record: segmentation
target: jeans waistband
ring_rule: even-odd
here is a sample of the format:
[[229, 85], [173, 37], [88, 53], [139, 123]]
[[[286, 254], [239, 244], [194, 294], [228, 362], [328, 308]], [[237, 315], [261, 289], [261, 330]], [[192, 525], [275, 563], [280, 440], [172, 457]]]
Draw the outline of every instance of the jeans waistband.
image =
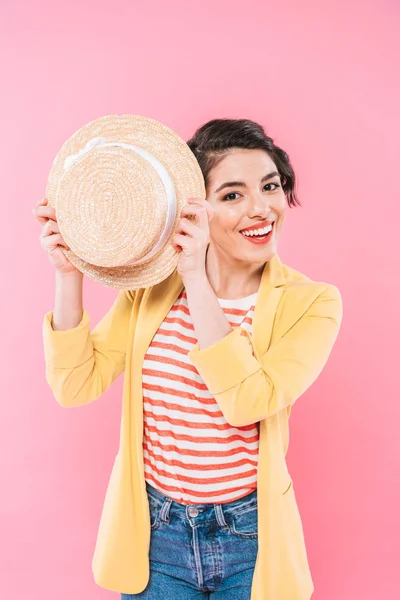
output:
[[257, 505], [257, 489], [256, 489], [239, 499], [222, 503], [199, 503], [186, 505], [178, 502], [166, 495], [165, 495], [146, 481], [146, 488], [148, 495], [152, 497], [152, 499], [158, 502], [162, 506], [168, 499], [169, 504], [174, 506], [175, 510], [180, 508], [185, 513], [188, 507], [195, 507], [202, 512], [212, 509], [219, 505], [223, 508], [224, 513], [235, 513], [239, 508], [244, 508], [248, 505]]

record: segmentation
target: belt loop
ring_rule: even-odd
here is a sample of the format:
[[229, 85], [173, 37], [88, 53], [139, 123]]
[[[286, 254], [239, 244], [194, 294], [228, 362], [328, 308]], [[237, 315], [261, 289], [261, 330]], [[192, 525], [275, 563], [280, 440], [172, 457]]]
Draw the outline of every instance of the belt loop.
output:
[[214, 504], [214, 507], [217, 520], [219, 526], [225, 528], [229, 527], [228, 526], [226, 522], [221, 504]]
[[167, 523], [169, 523], [169, 519], [170, 509], [172, 501], [172, 498], [166, 497], [160, 510], [159, 516], [161, 520]]

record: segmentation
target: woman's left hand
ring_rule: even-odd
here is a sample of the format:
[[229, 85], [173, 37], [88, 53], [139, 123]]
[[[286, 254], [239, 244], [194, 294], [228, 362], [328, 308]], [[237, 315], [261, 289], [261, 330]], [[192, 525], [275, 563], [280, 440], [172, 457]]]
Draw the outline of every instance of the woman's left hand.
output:
[[[172, 246], [181, 253], [178, 260], [177, 270], [183, 281], [188, 278], [195, 278], [206, 273], [205, 260], [207, 248], [210, 238], [210, 232], [209, 225], [214, 215], [214, 209], [208, 201], [195, 198], [189, 198], [187, 204], [183, 207], [180, 220], [171, 241]], [[195, 216], [194, 220], [187, 219], [188, 216]]]

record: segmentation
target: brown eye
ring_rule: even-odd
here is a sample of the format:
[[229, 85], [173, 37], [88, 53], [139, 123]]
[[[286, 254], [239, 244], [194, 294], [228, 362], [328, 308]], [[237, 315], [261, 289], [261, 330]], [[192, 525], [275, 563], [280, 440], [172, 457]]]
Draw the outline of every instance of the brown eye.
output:
[[[267, 184], [263, 187], [266, 187], [272, 185], [276, 186], [273, 191], [275, 191], [278, 187], [279, 189], [280, 185], [276, 183], [271, 183]], [[270, 191], [272, 190], [268, 190]]]
[[230, 193], [228, 194], [222, 198], [222, 201], [229, 200], [234, 200], [237, 198], [230, 198], [228, 197], [233, 196], [237, 193]]
[[[237, 199], [232, 197], [238, 194], [235, 192], [231, 192], [223, 197], [222, 200], [223, 201], [232, 201]], [[269, 191], [274, 191], [279, 188], [281, 187], [280, 184], [273, 182], [271, 183], [265, 184], [264, 188], [266, 188], [268, 186], [276, 186], [271, 190], [266, 190]]]

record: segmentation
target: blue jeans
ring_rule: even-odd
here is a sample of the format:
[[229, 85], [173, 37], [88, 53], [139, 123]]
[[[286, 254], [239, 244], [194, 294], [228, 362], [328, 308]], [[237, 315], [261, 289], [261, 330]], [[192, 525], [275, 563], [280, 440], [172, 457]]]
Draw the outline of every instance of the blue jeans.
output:
[[150, 562], [150, 576], [148, 584], [142, 592], [135, 594], [121, 594], [121, 600], [141, 599], [146, 600], [250, 600], [253, 574], [258, 550], [257, 517], [257, 490], [237, 500], [221, 504], [216, 503], [188, 505], [181, 504], [164, 495], [146, 482], [151, 517]]

